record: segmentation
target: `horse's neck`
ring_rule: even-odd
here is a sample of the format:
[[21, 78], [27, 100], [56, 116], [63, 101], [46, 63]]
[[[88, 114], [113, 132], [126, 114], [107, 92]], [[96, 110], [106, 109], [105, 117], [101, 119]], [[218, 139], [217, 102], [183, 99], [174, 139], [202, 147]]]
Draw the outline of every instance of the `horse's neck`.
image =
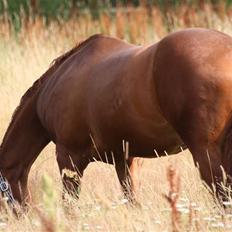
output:
[[[14, 179], [16, 180], [22, 176], [24, 172], [28, 172], [31, 165], [41, 151], [46, 145], [49, 141], [47, 134], [40, 122], [36, 112], [36, 94], [35, 96], [31, 96], [19, 110], [17, 110], [12, 122], [9, 127], [6, 133], [1, 146], [0, 153], [0, 171], [2, 171], [8, 179]], [[15, 171], [9, 171], [13, 169]]]

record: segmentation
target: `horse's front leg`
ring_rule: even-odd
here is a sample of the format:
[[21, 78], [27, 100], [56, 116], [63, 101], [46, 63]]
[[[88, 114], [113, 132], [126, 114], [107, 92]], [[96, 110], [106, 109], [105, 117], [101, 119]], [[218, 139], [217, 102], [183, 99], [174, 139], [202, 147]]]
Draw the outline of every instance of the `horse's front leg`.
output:
[[65, 192], [66, 192], [70, 195], [76, 198], [80, 198], [79, 197], [81, 186], [81, 179], [83, 175], [85, 169], [88, 165], [90, 161], [87, 154], [86, 156], [82, 154], [76, 153], [69, 151], [62, 146], [57, 145], [56, 150], [57, 160], [60, 172], [62, 179], [63, 187], [65, 191], [63, 191], [63, 200], [65, 197]]
[[133, 179], [132, 179], [130, 171], [130, 168], [133, 163], [133, 158], [130, 158], [126, 160], [125, 159], [121, 159], [115, 160], [115, 167], [118, 178], [125, 198], [131, 203], [136, 203], [135, 196]]

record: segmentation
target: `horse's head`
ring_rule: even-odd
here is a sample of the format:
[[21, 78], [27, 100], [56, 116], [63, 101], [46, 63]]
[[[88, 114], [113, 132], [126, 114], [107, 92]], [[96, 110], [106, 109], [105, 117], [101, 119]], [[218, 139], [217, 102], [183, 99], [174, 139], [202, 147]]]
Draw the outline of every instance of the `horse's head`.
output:
[[0, 192], [1, 196], [0, 203], [0, 210], [5, 206], [7, 205], [13, 208], [16, 206], [16, 202], [12, 193], [11, 188], [7, 180], [2, 176], [1, 171], [0, 174]]

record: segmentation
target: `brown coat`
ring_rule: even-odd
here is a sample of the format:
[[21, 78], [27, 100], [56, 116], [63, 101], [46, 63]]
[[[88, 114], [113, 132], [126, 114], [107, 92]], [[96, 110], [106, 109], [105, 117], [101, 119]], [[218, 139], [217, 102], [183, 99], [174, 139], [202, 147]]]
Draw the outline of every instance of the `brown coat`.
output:
[[[232, 96], [232, 38], [218, 31], [203, 29], [187, 29], [169, 35], [157, 43], [149, 46], [135, 46], [114, 38], [98, 35], [90, 38], [80, 45], [57, 59], [54, 64], [33, 86], [24, 96], [4, 139], [0, 153], [0, 168], [9, 181], [13, 186], [13, 191], [19, 200], [23, 199], [18, 196], [16, 184], [19, 181], [23, 189], [26, 189], [27, 176], [31, 165], [43, 147], [51, 140], [57, 145], [57, 159], [61, 173], [64, 168], [68, 168], [72, 170], [78, 169], [81, 176], [88, 163], [94, 160], [100, 160], [111, 163], [115, 162], [115, 166], [119, 179], [126, 194], [131, 196], [130, 188], [125, 187], [126, 180], [131, 178], [124, 162], [131, 164], [131, 157], [155, 157], [154, 148], [161, 156], [166, 150], [169, 154], [177, 152], [181, 146], [190, 148], [194, 161], [199, 164], [202, 177], [209, 185], [222, 177], [220, 165], [224, 167], [228, 174], [232, 175], [232, 153], [231, 148], [232, 132], [231, 128]], [[64, 175], [64, 183], [67, 189], [78, 188], [80, 183], [74, 183], [71, 179]], [[29, 143], [24, 142], [21, 134], [31, 136]], [[123, 145], [129, 143], [129, 157], [127, 157]], [[18, 173], [18, 178], [12, 178], [12, 172]], [[19, 155], [16, 150], [23, 150]], [[26, 113], [30, 119], [26, 120]], [[15, 145], [10, 148], [9, 144]], [[20, 121], [20, 117], [25, 119]]]

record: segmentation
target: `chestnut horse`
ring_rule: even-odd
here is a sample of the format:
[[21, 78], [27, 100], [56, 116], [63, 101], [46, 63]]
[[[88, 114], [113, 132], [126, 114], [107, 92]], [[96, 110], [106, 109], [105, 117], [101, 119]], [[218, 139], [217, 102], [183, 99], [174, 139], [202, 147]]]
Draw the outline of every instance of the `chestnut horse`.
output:
[[[13, 114], [12, 120], [3, 139], [0, 151], [0, 170], [11, 186], [14, 197], [21, 203], [26, 199], [28, 174], [31, 166], [43, 148], [51, 141], [56, 144], [58, 166], [63, 177], [64, 185], [69, 192], [80, 187], [80, 180], [75, 180], [62, 172], [66, 169], [77, 171], [81, 177], [85, 169], [90, 162], [97, 159], [114, 165], [124, 193], [129, 199], [133, 198], [131, 177], [128, 168], [131, 164], [132, 157], [155, 157], [154, 149], [162, 156], [165, 150], [169, 154], [178, 152], [181, 146], [188, 147], [192, 154], [195, 164], [198, 164], [202, 178], [209, 186], [221, 181], [222, 177], [221, 165], [229, 176], [232, 172], [232, 37], [214, 30], [202, 29], [187, 29], [168, 35], [157, 43], [147, 46], [136, 46], [117, 39], [100, 35], [93, 36], [55, 60], [53, 64], [33, 85], [22, 97], [20, 104]], [[129, 149], [124, 148], [128, 145]]]

